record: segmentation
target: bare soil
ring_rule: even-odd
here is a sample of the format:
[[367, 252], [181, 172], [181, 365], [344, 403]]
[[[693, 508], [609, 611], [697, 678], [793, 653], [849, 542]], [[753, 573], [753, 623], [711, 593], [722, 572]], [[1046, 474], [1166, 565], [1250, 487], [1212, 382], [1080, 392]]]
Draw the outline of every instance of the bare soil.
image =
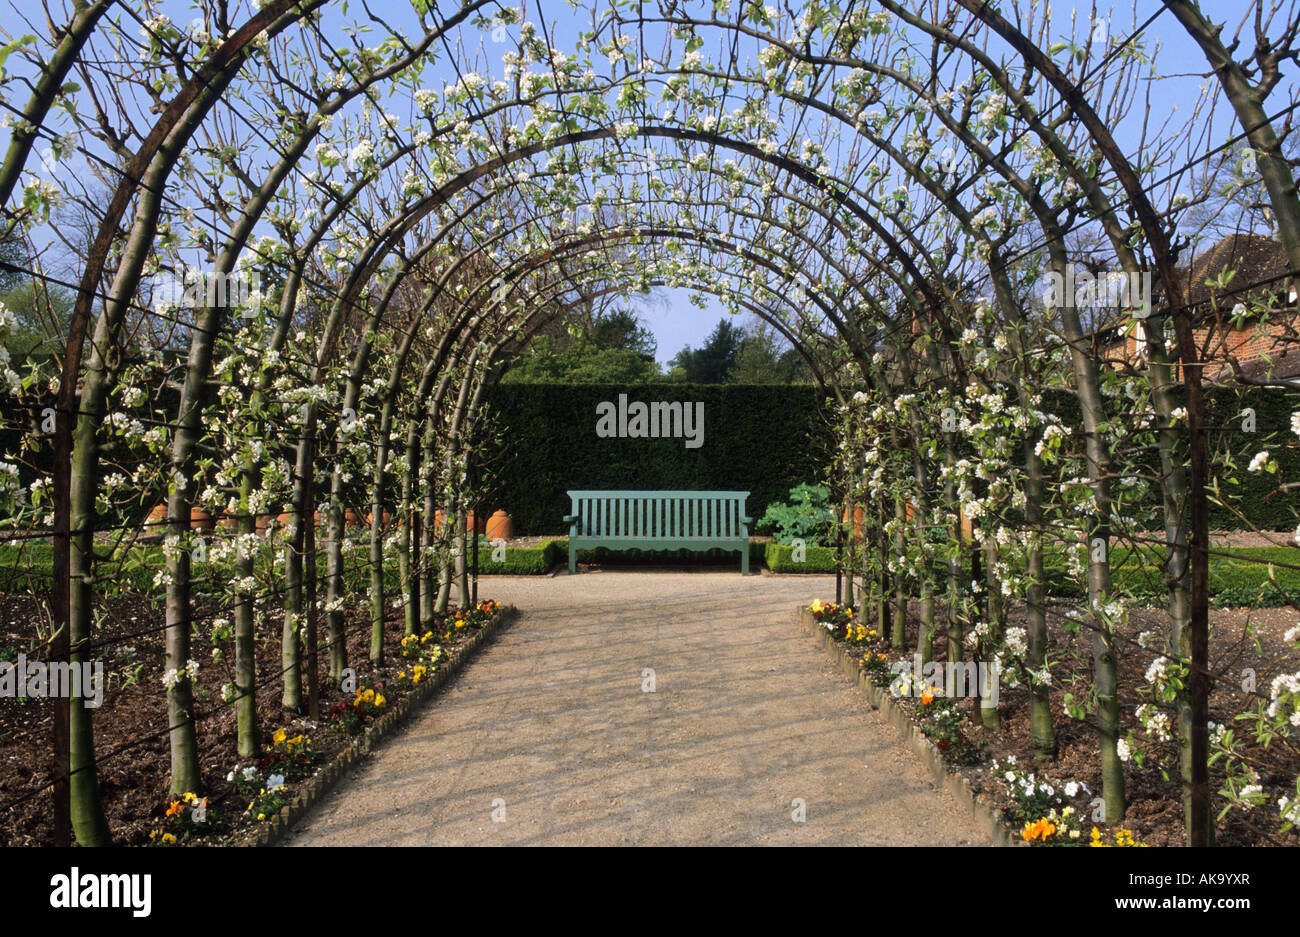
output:
[[[115, 842], [130, 845], [148, 843], [150, 831], [159, 828], [170, 799], [168, 722], [163, 684], [163, 612], [141, 598], [106, 600], [94, 639], [105, 654], [107, 686], [102, 705], [93, 711], [100, 791]], [[36, 845], [52, 842], [51, 804], [53, 701], [0, 698], [0, 841], [10, 845]], [[218, 821], [203, 842], [220, 841], [234, 831], [248, 802], [225, 778], [237, 761], [234, 708], [221, 703], [221, 686], [233, 679], [229, 651], [220, 663], [210, 657], [210, 619], [205, 616], [192, 645], [200, 668], [197, 683], [197, 736], [205, 794]], [[280, 618], [268, 608], [257, 651], [258, 717], [264, 743], [280, 727], [292, 735], [304, 732], [320, 755], [318, 766], [348, 745], [351, 737], [324, 724], [330, 705], [353, 698], [327, 680], [328, 662], [324, 649], [324, 615], [321, 619], [320, 702], [321, 724], [282, 707]], [[386, 621], [385, 644], [389, 655], [384, 667], [373, 668], [369, 661], [370, 623], [365, 609], [350, 610], [345, 625], [349, 663], [360, 684], [381, 683], [385, 694], [394, 704], [408, 690], [393, 677], [410, 666], [393, 656], [404, 632], [403, 620], [395, 615]], [[47, 658], [33, 638], [43, 603], [31, 598], [0, 597], [0, 650], [23, 650], [31, 660]], [[463, 636], [440, 642], [448, 652], [467, 639]], [[306, 695], [306, 664], [304, 659], [304, 699]]]
[[[1055, 625], [1066, 608], [1049, 609], [1050, 659], [1059, 662], [1053, 671], [1052, 711], [1058, 750], [1057, 760], [1035, 766], [1029, 720], [1028, 689], [1001, 686], [998, 707], [1000, 731], [993, 733], [983, 728], [975, 699], [964, 701], [971, 742], [987, 742], [986, 757], [980, 765], [959, 767], [977, 791], [985, 793], [1003, 809], [1012, 806], [1005, 782], [988, 768], [988, 761], [1012, 756], [1058, 788], [1071, 780], [1083, 783], [1096, 795], [1102, 790], [1096, 733], [1090, 722], [1072, 719], [1062, 703], [1067, 690], [1078, 699], [1087, 696], [1092, 684], [1092, 633], [1085, 628], [1073, 636]], [[1211, 609], [1210, 661], [1215, 677], [1210, 699], [1210, 720], [1243, 731], [1234, 716], [1255, 707], [1276, 674], [1300, 671], [1300, 654], [1282, 638], [1285, 632], [1300, 622], [1300, 613], [1288, 608], [1262, 609]], [[1125, 765], [1125, 787], [1129, 807], [1121, 826], [1132, 830], [1138, 842], [1153, 845], [1183, 845], [1185, 838], [1174, 745], [1145, 740], [1141, 743], [1154, 755], [1143, 769], [1132, 759]], [[1232, 807], [1217, 825], [1218, 845], [1300, 845], [1298, 833], [1279, 834], [1276, 798], [1283, 793], [1294, 797], [1295, 778], [1300, 771], [1300, 750], [1277, 742], [1265, 749], [1256, 745], [1247, 750], [1261, 765], [1261, 784], [1271, 803], [1248, 811]], [[1138, 635], [1144, 631], [1166, 634], [1169, 616], [1161, 609], [1131, 610], [1128, 625], [1117, 634], [1122, 727], [1140, 731], [1133, 711], [1150, 698], [1139, 695], [1155, 652], [1138, 646]], [[1222, 770], [1211, 766], [1212, 814], [1217, 815], [1227, 804], [1217, 793], [1222, 786]], [[910, 613], [906, 635], [908, 649], [915, 649], [920, 621]], [[935, 646], [935, 660], [946, 660], [946, 642], [940, 624], [940, 637]], [[1169, 756], [1168, 778], [1163, 776], [1156, 762], [1161, 754]], [[1022, 613], [1009, 614], [1009, 625], [1024, 625]], [[1253, 674], [1254, 693], [1243, 692], [1243, 681]], [[915, 713], [916, 701], [902, 697], [900, 705]], [[883, 642], [869, 649], [890, 653]], [[861, 659], [866, 648], [854, 652]]]

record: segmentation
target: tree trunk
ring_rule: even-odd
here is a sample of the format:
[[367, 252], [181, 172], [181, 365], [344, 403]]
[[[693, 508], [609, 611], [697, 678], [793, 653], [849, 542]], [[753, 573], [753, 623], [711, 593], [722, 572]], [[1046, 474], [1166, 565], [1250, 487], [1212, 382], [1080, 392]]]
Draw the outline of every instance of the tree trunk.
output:
[[[426, 424], [426, 440], [423, 453], [424, 464], [428, 466], [427, 476], [424, 481], [423, 516], [421, 520], [421, 596], [420, 619], [422, 633], [434, 627], [436, 615], [446, 613], [446, 601], [441, 580], [435, 594], [435, 559], [439, 554], [439, 536], [441, 532], [437, 528], [437, 480], [435, 470], [434, 423], [431, 417]], [[444, 524], [451, 522], [455, 512], [454, 506], [448, 505], [444, 518]], [[444, 574], [445, 566], [438, 566], [439, 576]]]
[[1286, 249], [1291, 271], [1300, 271], [1300, 205], [1295, 178], [1265, 109], [1258, 87], [1254, 86], [1220, 39], [1221, 26], [1210, 24], [1196, 4], [1186, 0], [1164, 0], [1165, 5], [1183, 25], [1194, 40], [1200, 46], [1218, 79], [1256, 156], [1256, 165], [1266, 188], [1277, 224], [1279, 239]]
[[190, 547], [185, 536], [189, 530], [190, 506], [182, 489], [176, 485], [169, 498], [169, 539], [175, 544], [168, 552], [168, 569], [171, 579], [166, 598], [164, 670], [175, 671], [179, 676], [167, 692], [170, 750], [170, 792], [175, 795], [201, 790], [196, 737], [193, 719], [194, 705], [193, 682], [186, 670], [190, 654], [190, 638], [192, 625], [190, 613]]
[[[905, 650], [905, 631], [908, 606], [907, 577], [900, 567], [894, 574], [895, 602], [893, 613], [893, 623], [890, 639], [892, 648], [897, 651]], [[905, 502], [902, 494], [896, 494], [894, 498], [894, 514], [896, 525], [893, 541], [894, 557], [901, 558], [905, 553], [904, 530], [906, 523]]]
[[401, 544], [399, 556], [399, 568], [402, 581], [404, 622], [404, 634], [409, 635], [417, 633], [419, 624], [419, 609], [421, 590], [419, 567], [421, 536], [415, 501], [414, 486], [420, 471], [420, 448], [413, 432], [407, 440], [407, 468], [403, 480], [400, 511], [401, 525]]
[[[1042, 506], [1043, 485], [1041, 460], [1035, 451], [1035, 443], [1028, 439], [1025, 443], [1026, 478], [1025, 493], [1026, 497], [1027, 575], [1029, 582], [1026, 592], [1027, 667], [1036, 672], [1041, 671], [1047, 660], [1049, 642], [1045, 603], [1045, 577], [1042, 546], [1043, 511]], [[1035, 759], [1039, 763], [1054, 760], [1058, 756], [1051, 711], [1049, 686], [1032, 681], [1029, 688], [1031, 735]], [[1021, 394], [1022, 406], [1027, 402], [1023, 390]]]
[[[255, 620], [252, 596], [242, 593], [238, 596], [234, 611], [235, 690], [236, 694], [237, 750], [241, 758], [254, 758], [261, 752], [256, 703], [256, 647]], [[249, 500], [255, 481], [254, 472], [241, 473], [238, 528], [241, 543], [249, 541], [256, 534], [256, 518], [250, 513]], [[240, 579], [253, 576], [256, 558], [255, 550], [240, 549], [236, 557], [236, 576]]]
[[335, 465], [331, 477], [327, 523], [326, 641], [329, 647], [330, 668], [329, 672], [330, 682], [336, 685], [342, 680], [344, 670], [347, 666], [347, 653], [343, 611], [341, 606], [345, 597], [343, 543], [345, 537], [342, 476], [339, 464], [339, 444], [336, 439], [331, 447]]

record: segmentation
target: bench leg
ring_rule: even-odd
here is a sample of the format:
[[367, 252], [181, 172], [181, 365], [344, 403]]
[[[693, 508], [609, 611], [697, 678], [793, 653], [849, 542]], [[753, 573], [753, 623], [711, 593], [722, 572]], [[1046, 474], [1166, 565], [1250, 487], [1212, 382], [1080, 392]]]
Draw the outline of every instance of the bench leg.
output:
[[570, 574], [576, 574], [576, 557], [577, 553], [574, 541], [571, 536], [569, 543], [569, 570]]
[[750, 558], [749, 554], [748, 543], [741, 548], [741, 571], [742, 575], [749, 575], [749, 562]]

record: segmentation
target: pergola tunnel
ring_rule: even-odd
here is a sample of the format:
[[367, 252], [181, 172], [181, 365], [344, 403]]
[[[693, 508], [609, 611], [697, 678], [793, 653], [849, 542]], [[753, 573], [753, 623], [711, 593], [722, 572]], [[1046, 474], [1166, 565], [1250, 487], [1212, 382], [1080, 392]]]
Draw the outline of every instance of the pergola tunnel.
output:
[[[268, 707], [324, 723], [323, 687], [347, 689], [336, 719], [366, 720], [385, 697], [363, 674], [398, 659], [417, 683], [461, 628], [478, 628], [497, 608], [478, 599], [479, 536], [501, 378], [536, 339], [574, 315], [667, 287], [763, 320], [796, 351], [829, 399], [839, 592], [830, 625], [875, 631], [874, 659], [989, 665], [1029, 694], [1023, 710], [975, 704], [966, 717], [991, 739], [1013, 718], [1029, 724], [1037, 770], [1048, 774], [1065, 738], [1086, 737], [1098, 781], [1087, 826], [1122, 829], [1140, 771], [1171, 777], [1187, 844], [1210, 845], [1223, 832], [1294, 845], [1300, 807], [1300, 546], [1294, 472], [1300, 472], [1300, 381], [1294, 375], [1300, 235], [1296, 109], [1300, 11], [1294, 2], [1142, 2], [1056, 13], [1030, 0], [854, 0], [781, 5], [744, 0], [479, 0], [346, 5], [319, 0], [46, 2], [16, 6], [0, 54], [5, 156], [0, 166], [3, 408], [0, 412], [0, 578], [15, 619], [4, 647], [65, 669], [66, 687], [11, 713], [42, 753], [0, 796], [2, 823], [50, 842], [120, 842], [99, 789], [106, 766], [167, 742], [169, 788], [185, 818], [231, 785], [267, 815], [281, 805], [252, 763], [281, 775], [311, 761], [306, 742], [266, 725]], [[137, 719], [127, 739], [109, 746], [88, 673], [108, 667], [108, 691], [165, 701], [166, 720]], [[1270, 672], [1240, 673], [1254, 610], [1286, 613]], [[156, 639], [163, 679], [140, 684], [133, 646]], [[1242, 633], [1211, 629], [1212, 605], [1247, 609]], [[1062, 686], [1068, 656], [1083, 653], [1082, 678]], [[1282, 529], [1281, 546], [1240, 539]], [[257, 651], [277, 644], [279, 667]]]

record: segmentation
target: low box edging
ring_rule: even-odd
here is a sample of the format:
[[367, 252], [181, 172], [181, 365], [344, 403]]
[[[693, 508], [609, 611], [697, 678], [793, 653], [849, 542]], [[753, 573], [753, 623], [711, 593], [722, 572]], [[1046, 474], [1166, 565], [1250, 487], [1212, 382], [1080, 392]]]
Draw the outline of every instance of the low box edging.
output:
[[248, 834], [253, 840], [246, 845], [267, 846], [275, 844], [334, 788], [350, 768], [354, 766], [380, 742], [406, 720], [407, 716], [447, 684], [477, 649], [511, 620], [517, 611], [514, 606], [503, 606], [468, 642], [454, 652], [432, 678], [403, 699], [399, 705], [379, 719], [312, 776], [302, 790], [272, 818], [254, 833]]
[[934, 778], [970, 810], [973, 817], [988, 833], [996, 846], [1019, 846], [1015, 834], [987, 799], [973, 790], [968, 779], [944, 759], [941, 752], [913, 721], [905, 710], [896, 704], [885, 689], [874, 684], [838, 642], [814, 620], [806, 607], [800, 606], [799, 621], [802, 628], [815, 636], [822, 647], [827, 650], [842, 670], [855, 675], [855, 682], [867, 692], [868, 699], [873, 709], [882, 711], [902, 736], [909, 749], [928, 765]]

